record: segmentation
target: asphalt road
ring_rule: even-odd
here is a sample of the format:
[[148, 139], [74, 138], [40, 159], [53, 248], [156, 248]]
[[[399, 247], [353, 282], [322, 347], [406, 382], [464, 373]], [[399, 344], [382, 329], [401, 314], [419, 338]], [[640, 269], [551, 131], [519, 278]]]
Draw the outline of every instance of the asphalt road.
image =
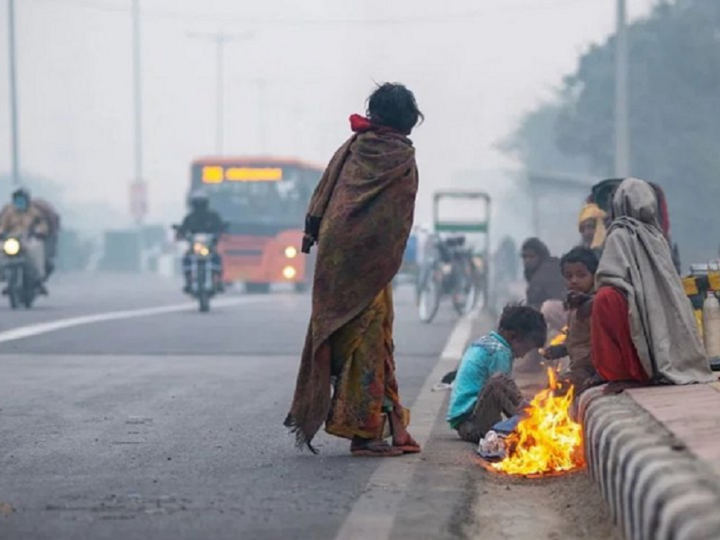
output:
[[[186, 302], [175, 284], [149, 276], [59, 276], [51, 285], [51, 297], [41, 299], [34, 310], [14, 312], [0, 305], [0, 539], [227, 539], [335, 539], [383, 460], [350, 458], [347, 442], [319, 435], [320, 456], [299, 452], [282, 424], [291, 397], [309, 310], [309, 296], [281, 292], [257, 298], [228, 293], [230, 304], [203, 315], [179, 305]], [[419, 529], [435, 538], [458, 537], [475, 490], [467, 483], [467, 447], [432, 449], [433, 443], [422, 456], [397, 458], [412, 475], [399, 507], [404, 519], [394, 519], [391, 538], [416, 538]], [[456, 320], [448, 306], [431, 326], [418, 323], [409, 291], [397, 291], [396, 342], [401, 396], [411, 406], [436, 363]], [[122, 318], [104, 321], [94, 315], [121, 312]], [[73, 319], [67, 327], [48, 331], [48, 324]], [[161, 306], [176, 306], [169, 313], [147, 313]], [[19, 329], [26, 337], [13, 339]]]
[[422, 454], [386, 460], [349, 457], [349, 443], [320, 433], [316, 440], [320, 456], [298, 451], [282, 423], [291, 399], [309, 312], [310, 296], [283, 292], [255, 297], [231, 292], [206, 315], [179, 293], [179, 284], [151, 276], [59, 275], [51, 284], [51, 297], [41, 299], [32, 311], [13, 311], [0, 303], [0, 540], [123, 540], [244, 539], [271, 540], [528, 539], [612, 540], [618, 537], [593, 484], [584, 473], [533, 482], [486, 473], [475, 460], [473, 447], [460, 441], [443, 422], [446, 394], [429, 391], [445, 371], [454, 367], [467, 337], [486, 332], [495, 322], [486, 317], [460, 324], [448, 305], [431, 326], [418, 322], [409, 288], [396, 291], [396, 337], [398, 374], [403, 401], [412, 409], [411, 431], [425, 443]]

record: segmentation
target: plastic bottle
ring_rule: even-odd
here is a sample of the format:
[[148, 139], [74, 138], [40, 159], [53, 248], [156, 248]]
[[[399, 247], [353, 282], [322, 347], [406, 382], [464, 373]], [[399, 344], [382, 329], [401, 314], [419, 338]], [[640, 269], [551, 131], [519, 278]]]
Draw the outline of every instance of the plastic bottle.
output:
[[704, 341], [707, 355], [710, 360], [720, 358], [720, 302], [713, 291], [708, 291], [707, 296], [703, 304], [703, 325]]

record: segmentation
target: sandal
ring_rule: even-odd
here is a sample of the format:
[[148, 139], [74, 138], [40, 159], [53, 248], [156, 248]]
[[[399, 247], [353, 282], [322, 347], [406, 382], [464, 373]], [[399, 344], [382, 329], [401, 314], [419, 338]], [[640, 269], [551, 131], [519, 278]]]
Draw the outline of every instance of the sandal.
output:
[[408, 433], [407, 438], [404, 442], [397, 444], [393, 443], [392, 447], [401, 450], [405, 454], [416, 454], [421, 453], [421, 447]]
[[369, 440], [359, 443], [353, 442], [351, 445], [351, 455], [355, 457], [396, 457], [401, 455], [405, 452], [401, 449], [390, 445], [386, 442], [382, 440]]

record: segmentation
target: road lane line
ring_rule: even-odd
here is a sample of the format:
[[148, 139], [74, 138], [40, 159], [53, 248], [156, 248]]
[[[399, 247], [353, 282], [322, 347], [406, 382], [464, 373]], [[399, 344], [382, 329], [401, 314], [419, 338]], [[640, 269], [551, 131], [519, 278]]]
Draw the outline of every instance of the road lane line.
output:
[[[199, 309], [196, 302], [187, 302], [185, 303], [154, 307], [100, 313], [61, 319], [14, 328], [0, 333], [0, 344], [23, 339], [75, 327], [111, 321], [154, 316]], [[262, 303], [271, 301], [272, 297], [248, 297], [219, 299], [213, 302], [213, 307], [229, 307], [254, 303]]]
[[[417, 457], [405, 456], [384, 459], [372, 475], [337, 535], [335, 540], [389, 540], [396, 515], [409, 487], [417, 467], [422, 461]], [[474, 323], [482, 314], [475, 312], [458, 321], [447, 341], [444, 349], [431, 373], [427, 378], [412, 408], [410, 432], [423, 448], [428, 441], [439, 412], [444, 403], [446, 392], [432, 392], [433, 386], [448, 372], [456, 369], [457, 364], [470, 340]]]

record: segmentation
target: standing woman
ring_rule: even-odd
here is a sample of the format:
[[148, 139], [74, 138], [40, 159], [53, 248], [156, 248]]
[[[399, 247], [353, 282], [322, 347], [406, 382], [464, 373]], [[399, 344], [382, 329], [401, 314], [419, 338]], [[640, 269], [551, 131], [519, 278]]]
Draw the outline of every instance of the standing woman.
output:
[[[327, 433], [351, 440], [352, 455], [388, 457], [420, 452], [420, 448], [406, 430], [410, 414], [400, 403], [394, 364], [392, 280], [400, 267], [413, 220], [418, 180], [415, 150], [408, 136], [423, 117], [412, 92], [401, 84], [383, 84], [368, 98], [367, 117], [353, 115], [350, 119], [353, 135], [334, 155], [311, 200], [307, 215], [303, 251], [307, 253], [314, 243], [318, 246], [312, 304], [312, 314], [299, 371], [294, 399], [284, 424], [294, 432], [299, 446], [306, 445], [315, 453], [311, 441], [324, 423]], [[385, 417], [389, 420], [392, 445], [383, 440]]]

